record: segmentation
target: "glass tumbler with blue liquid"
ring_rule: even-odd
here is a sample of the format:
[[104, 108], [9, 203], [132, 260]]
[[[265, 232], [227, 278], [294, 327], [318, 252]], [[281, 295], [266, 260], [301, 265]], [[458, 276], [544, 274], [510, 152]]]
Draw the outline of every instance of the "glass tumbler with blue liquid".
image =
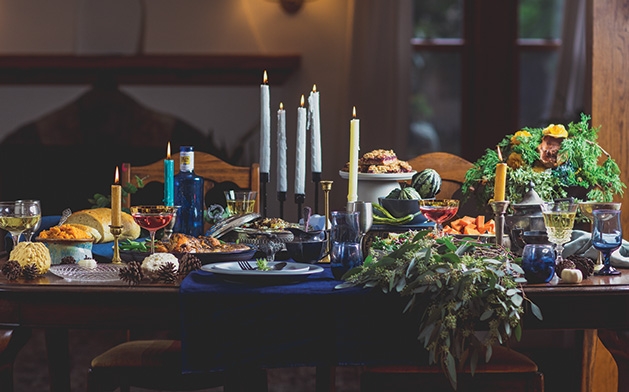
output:
[[361, 245], [361, 237], [359, 216], [360, 212], [331, 211], [331, 229], [330, 238], [331, 242], [330, 257], [330, 262], [331, 270], [335, 279], [340, 279], [348, 270], [363, 264], [363, 257]]
[[552, 279], [555, 273], [556, 257], [555, 252], [552, 245], [548, 244], [526, 244], [522, 254], [522, 268], [525, 273], [525, 277], [528, 283], [547, 283]]

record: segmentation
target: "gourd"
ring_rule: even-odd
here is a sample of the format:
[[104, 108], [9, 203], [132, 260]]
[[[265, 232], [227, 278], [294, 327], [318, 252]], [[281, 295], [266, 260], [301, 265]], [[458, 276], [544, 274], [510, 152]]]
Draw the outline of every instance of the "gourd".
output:
[[437, 171], [433, 169], [427, 168], [417, 173], [412, 177], [411, 182], [411, 187], [413, 187], [423, 199], [434, 198], [436, 194], [440, 191], [442, 181], [440, 176]]
[[400, 193], [398, 199], [413, 200], [418, 200], [422, 198], [415, 188], [408, 186], [407, 187], [401, 188]]
[[385, 198], [392, 199], [415, 200], [421, 199], [421, 197], [414, 187], [409, 186], [405, 186], [407, 187], [393, 189]]

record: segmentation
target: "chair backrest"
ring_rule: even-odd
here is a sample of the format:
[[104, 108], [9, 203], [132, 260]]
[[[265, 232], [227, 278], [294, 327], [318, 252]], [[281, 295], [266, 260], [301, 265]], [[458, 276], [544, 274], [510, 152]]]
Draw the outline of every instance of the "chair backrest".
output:
[[[196, 174], [204, 178], [204, 192], [207, 202], [207, 196], [210, 191], [219, 184], [224, 183], [233, 183], [239, 188], [257, 192], [255, 208], [255, 212], [259, 212], [260, 200], [260, 187], [259, 164], [254, 162], [251, 166], [234, 166], [208, 153], [195, 151], [194, 156], [194, 170]], [[121, 182], [123, 185], [127, 183], [133, 182], [136, 176], [142, 178], [145, 185], [152, 182], [164, 183], [164, 168], [163, 159], [145, 166], [136, 166], [132, 167], [129, 163], [123, 163], [121, 173]], [[179, 173], [179, 153], [175, 153], [172, 158], [175, 162], [175, 174]], [[122, 201], [123, 207], [131, 207], [130, 195], [128, 195]]]
[[465, 175], [468, 170], [473, 167], [472, 163], [456, 155], [444, 152], [433, 152], [424, 154], [408, 160], [408, 163], [412, 166], [414, 170], [420, 171], [427, 168], [432, 168], [438, 172], [442, 179], [442, 183], [441, 190], [437, 196], [439, 199], [451, 198], [455, 192], [459, 190], [465, 179]]

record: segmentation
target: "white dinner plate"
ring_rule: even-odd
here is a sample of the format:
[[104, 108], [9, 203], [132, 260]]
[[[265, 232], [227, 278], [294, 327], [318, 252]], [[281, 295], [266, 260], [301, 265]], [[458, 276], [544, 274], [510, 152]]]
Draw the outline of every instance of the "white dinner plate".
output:
[[[358, 173], [358, 180], [388, 181], [391, 180], [407, 180], [412, 179], [413, 175], [417, 173], [416, 171], [413, 171], [405, 173]], [[349, 173], [340, 169], [339, 174], [343, 179], [349, 179]]]
[[[266, 284], [281, 284], [290, 283], [304, 279], [313, 274], [319, 273], [323, 271], [322, 267], [317, 265], [302, 263], [288, 262], [284, 268], [280, 270], [261, 271], [259, 270], [244, 270], [239, 266], [238, 262], [225, 262], [221, 263], [207, 264], [201, 267], [202, 270], [208, 271], [219, 275], [226, 280], [241, 283]], [[256, 267], [256, 261], [247, 261], [252, 267]], [[270, 262], [267, 264], [271, 267], [279, 262]]]

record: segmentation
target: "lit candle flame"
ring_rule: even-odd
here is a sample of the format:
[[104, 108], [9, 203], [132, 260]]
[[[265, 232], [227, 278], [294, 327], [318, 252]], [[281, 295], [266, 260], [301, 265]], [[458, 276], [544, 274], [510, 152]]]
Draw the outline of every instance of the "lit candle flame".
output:
[[357, 114], [356, 116], [356, 108], [354, 105], [352, 112], [352, 117], [355, 118], [356, 118]]
[[316, 86], [316, 84], [313, 84], [313, 88], [312, 91], [315, 92], [317, 91]]
[[115, 184], [119, 184], [119, 171], [118, 166], [116, 166], [115, 173]]
[[268, 79], [267, 72], [268, 71], [264, 70], [263, 77], [263, 84], [268, 84]]
[[280, 102], [279, 107], [280, 110], [283, 110], [284, 108], [284, 106], [282, 102]]
[[303, 107], [304, 107], [305, 103], [304, 95], [303, 94], [301, 95], [300, 106]]
[[171, 146], [170, 142], [168, 142], [167, 147], [167, 155], [166, 159], [171, 159]]
[[497, 148], [497, 152], [500, 162], [503, 162], [503, 159], [500, 147], [498, 145]]

